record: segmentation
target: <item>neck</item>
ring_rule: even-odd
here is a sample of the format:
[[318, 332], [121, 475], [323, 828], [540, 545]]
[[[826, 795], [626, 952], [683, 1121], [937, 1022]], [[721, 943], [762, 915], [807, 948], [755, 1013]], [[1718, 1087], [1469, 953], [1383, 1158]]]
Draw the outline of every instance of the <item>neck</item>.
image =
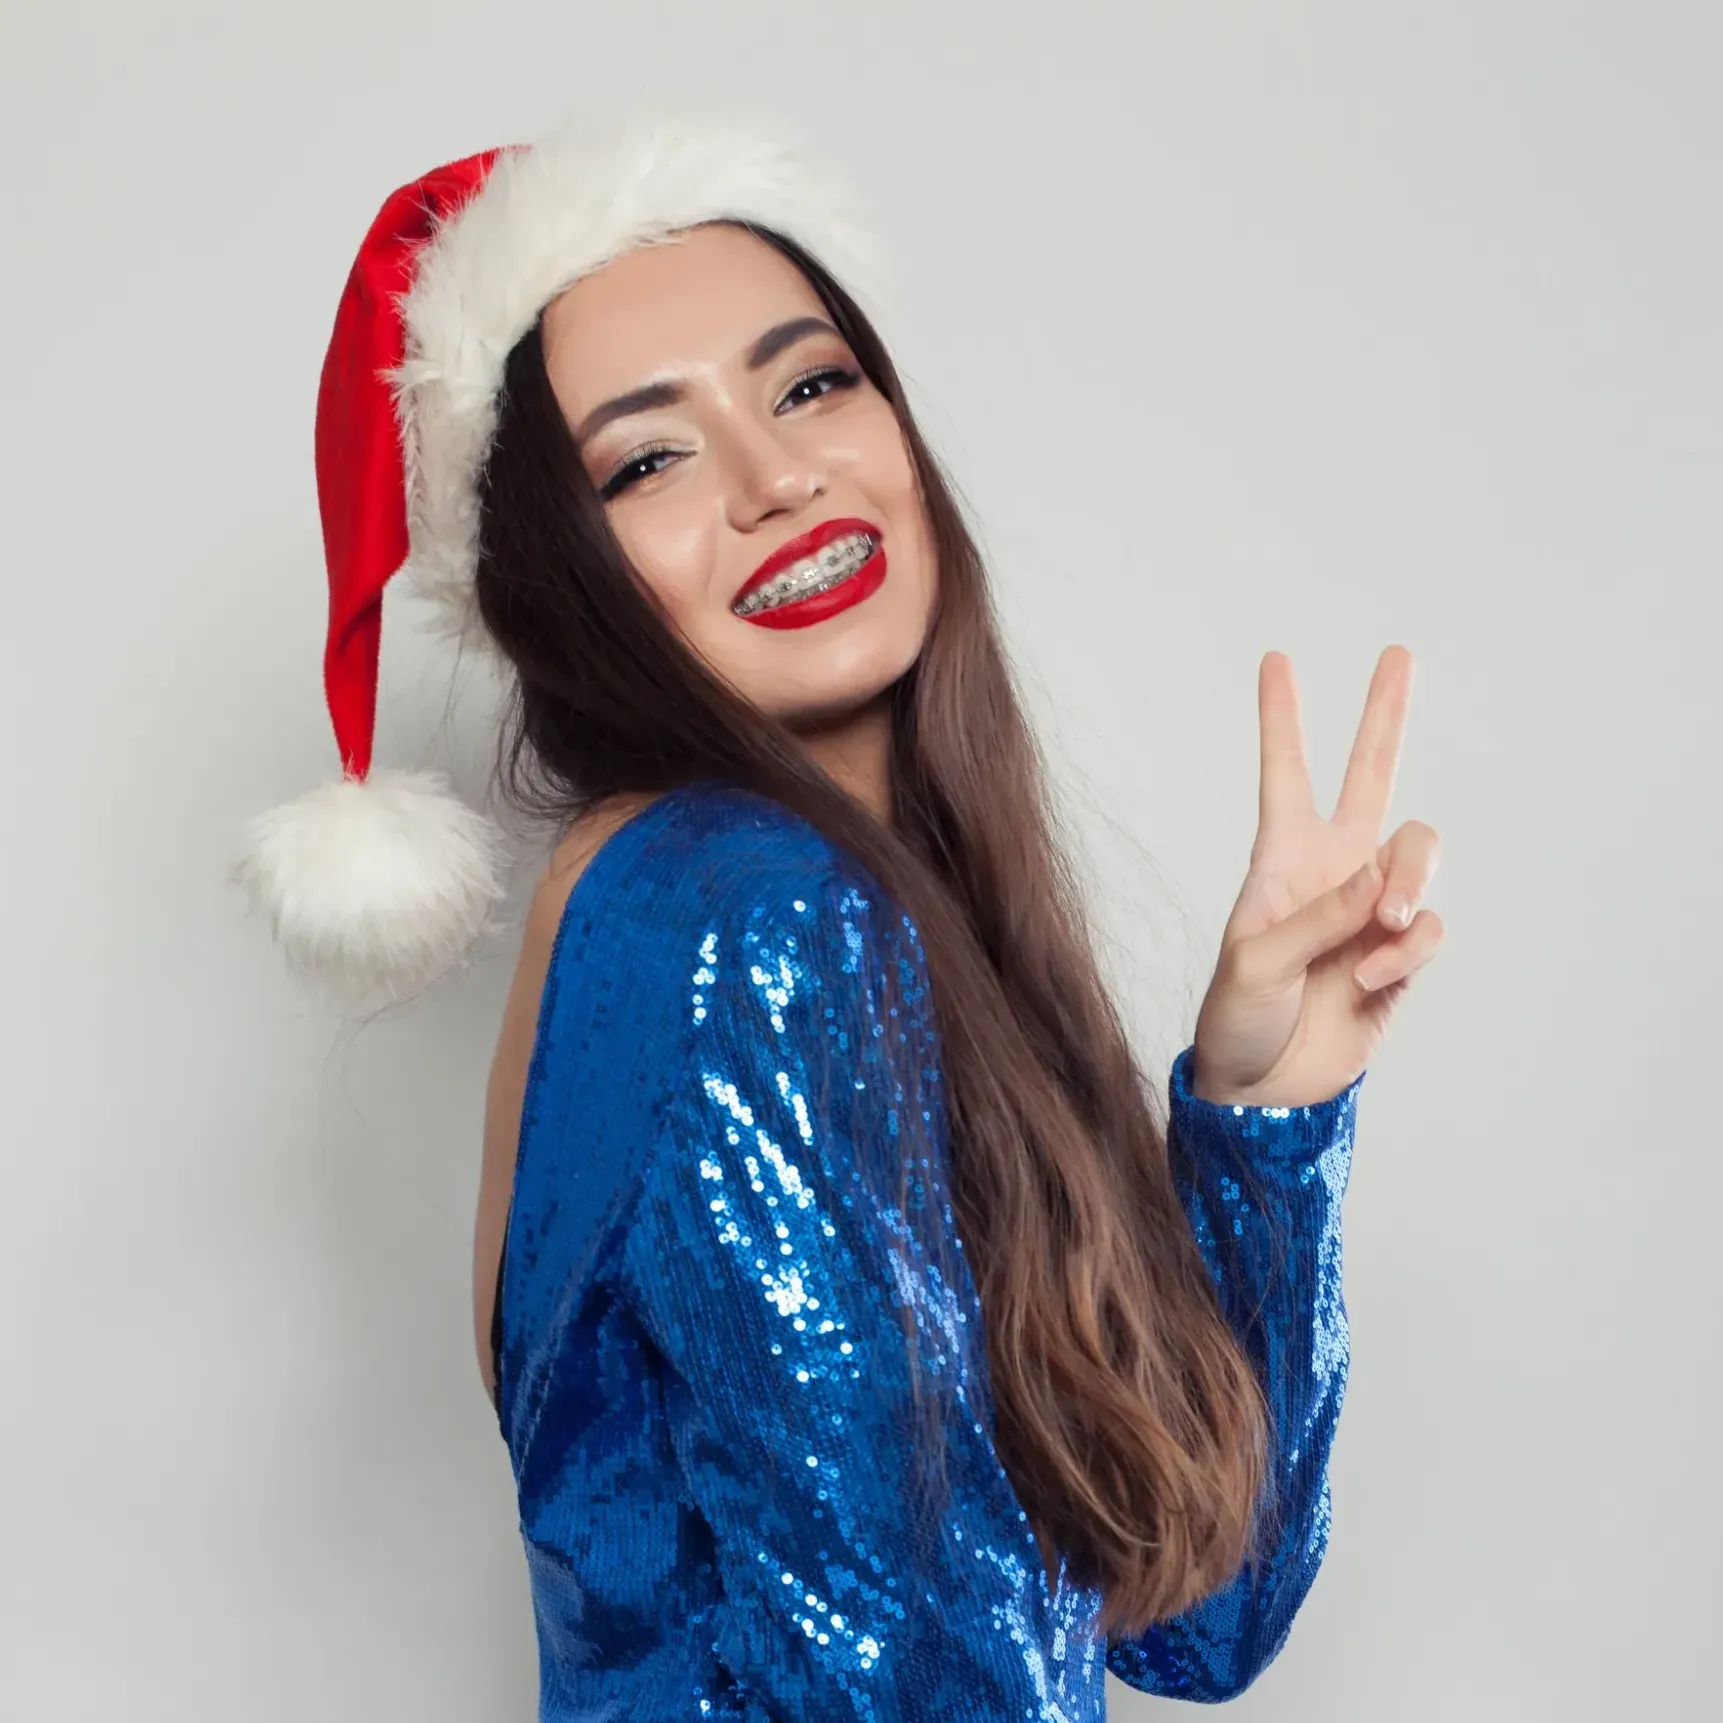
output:
[[892, 771], [890, 696], [883, 696], [837, 722], [799, 727], [796, 735], [811, 758], [837, 783], [885, 824], [893, 822], [894, 805]]

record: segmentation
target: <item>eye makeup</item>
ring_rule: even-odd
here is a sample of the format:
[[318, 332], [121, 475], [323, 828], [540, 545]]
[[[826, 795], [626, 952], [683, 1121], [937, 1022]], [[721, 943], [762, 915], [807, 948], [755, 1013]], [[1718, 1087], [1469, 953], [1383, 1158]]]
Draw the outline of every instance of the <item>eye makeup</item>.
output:
[[[854, 389], [863, 380], [861, 370], [849, 365], [828, 363], [812, 367], [791, 380], [774, 411], [775, 415], [820, 400], [840, 391]], [[684, 453], [669, 444], [655, 443], [629, 453], [597, 487], [601, 499], [608, 502], [643, 480], [667, 469], [667, 465], [640, 470], [659, 457], [676, 457]], [[793, 402], [789, 399], [797, 390], [817, 382], [826, 382], [829, 386], [801, 401]]]

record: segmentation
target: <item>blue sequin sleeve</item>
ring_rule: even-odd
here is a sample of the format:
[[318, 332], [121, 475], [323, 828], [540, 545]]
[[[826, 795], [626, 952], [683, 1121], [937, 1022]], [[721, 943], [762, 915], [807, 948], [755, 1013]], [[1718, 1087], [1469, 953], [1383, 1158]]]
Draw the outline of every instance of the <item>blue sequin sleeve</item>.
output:
[[1327, 1468], [1347, 1380], [1349, 1339], [1341, 1276], [1341, 1206], [1350, 1171], [1357, 1099], [1363, 1075], [1330, 1100], [1299, 1108], [1233, 1107], [1199, 1100], [1189, 1088], [1195, 1048], [1187, 1047], [1174, 1062], [1170, 1085], [1169, 1154], [1183, 1202], [1229, 1323], [1245, 1348], [1269, 1404], [1274, 1445], [1268, 1501], [1279, 1525], [1270, 1555], [1244, 1567], [1224, 1589], [1140, 1636], [1109, 1641], [1106, 1667], [1141, 1692], [1196, 1701], [1224, 1701], [1241, 1693], [1277, 1655], [1316, 1576], [1328, 1542], [1331, 1495]]
[[[925, 1168], [906, 1211], [895, 1206], [903, 1110], [936, 1107], [929, 1023], [916, 1003], [925, 984], [912, 925], [835, 874], [752, 896], [748, 915], [709, 926], [686, 959], [683, 1044], [660, 1134], [645, 1171], [621, 1264], [622, 1292], [669, 1366], [668, 1421], [684, 1485], [710, 1536], [720, 1591], [697, 1636], [710, 1661], [693, 1715], [746, 1696], [747, 1713], [786, 1723], [1039, 1720], [1076, 1717], [1062, 1702], [1064, 1672], [1046, 1653], [1058, 1638], [1032, 1537], [984, 1428], [974, 1286], [943, 1286], [928, 1259], [929, 1228], [952, 1226], [936, 1169]], [[965, 1402], [946, 1437], [954, 1494], [940, 1519], [908, 1512], [913, 1430], [902, 1307], [916, 1309], [925, 1368], [955, 1372]], [[896, 964], [908, 1007], [893, 1017], [879, 990], [885, 964]]]

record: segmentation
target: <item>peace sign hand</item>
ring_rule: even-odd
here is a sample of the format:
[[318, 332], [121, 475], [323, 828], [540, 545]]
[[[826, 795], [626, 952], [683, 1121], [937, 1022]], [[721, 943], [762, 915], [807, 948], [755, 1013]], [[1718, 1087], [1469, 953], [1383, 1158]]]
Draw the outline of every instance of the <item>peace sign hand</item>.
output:
[[1314, 806], [1291, 661], [1279, 651], [1265, 654], [1259, 672], [1261, 767], [1258, 828], [1246, 880], [1223, 933], [1218, 966], [1198, 1015], [1191, 1091], [1201, 1099], [1227, 1104], [1297, 1107], [1332, 1099], [1364, 1071], [1411, 976], [1435, 955], [1445, 931], [1437, 914], [1418, 907], [1439, 862], [1439, 837], [1427, 823], [1407, 821], [1379, 846], [1402, 743], [1412, 680], [1412, 656], [1404, 647], [1389, 646], [1378, 661], [1334, 815], [1325, 821]]

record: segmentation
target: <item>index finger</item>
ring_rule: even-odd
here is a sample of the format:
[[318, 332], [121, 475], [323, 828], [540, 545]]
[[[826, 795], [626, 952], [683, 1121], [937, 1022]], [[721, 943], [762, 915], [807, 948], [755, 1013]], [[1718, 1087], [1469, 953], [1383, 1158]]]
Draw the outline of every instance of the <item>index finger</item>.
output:
[[1259, 837], [1268, 837], [1276, 827], [1315, 814], [1297, 687], [1290, 659], [1283, 652], [1266, 652], [1259, 668], [1259, 734], [1260, 738]]

